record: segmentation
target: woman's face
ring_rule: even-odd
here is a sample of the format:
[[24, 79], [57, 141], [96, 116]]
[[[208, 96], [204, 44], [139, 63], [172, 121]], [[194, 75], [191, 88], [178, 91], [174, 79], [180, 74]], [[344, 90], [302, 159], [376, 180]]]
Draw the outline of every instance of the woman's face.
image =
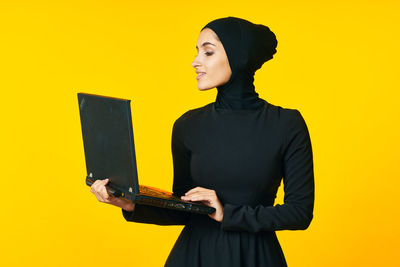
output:
[[198, 39], [196, 47], [198, 53], [193, 62], [192, 61], [192, 66], [196, 69], [198, 85], [198, 90], [206, 90], [217, 87], [224, 84], [229, 80], [232, 73], [226, 53], [224, 48], [218, 37], [213, 30], [206, 28], [201, 31]]

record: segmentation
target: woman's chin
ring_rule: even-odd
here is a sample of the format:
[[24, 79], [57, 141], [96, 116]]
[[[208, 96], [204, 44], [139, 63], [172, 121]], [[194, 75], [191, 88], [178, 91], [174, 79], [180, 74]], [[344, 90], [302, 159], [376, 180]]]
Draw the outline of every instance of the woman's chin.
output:
[[198, 89], [201, 91], [203, 91], [211, 89], [215, 87], [216, 86], [205, 85], [198, 83]]

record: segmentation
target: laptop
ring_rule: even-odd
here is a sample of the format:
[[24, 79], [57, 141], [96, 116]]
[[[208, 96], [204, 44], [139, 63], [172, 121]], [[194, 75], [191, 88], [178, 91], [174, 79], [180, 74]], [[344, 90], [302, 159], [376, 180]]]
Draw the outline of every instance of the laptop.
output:
[[113, 195], [136, 203], [153, 206], [202, 214], [212, 214], [216, 209], [199, 202], [185, 201], [173, 193], [154, 187], [139, 185], [137, 170], [135, 150], [131, 114], [130, 100], [120, 98], [84, 93], [78, 93], [78, 99], [86, 165], [87, 174], [85, 179], [86, 185], [91, 186], [96, 180], [109, 178], [106, 188], [108, 193]]

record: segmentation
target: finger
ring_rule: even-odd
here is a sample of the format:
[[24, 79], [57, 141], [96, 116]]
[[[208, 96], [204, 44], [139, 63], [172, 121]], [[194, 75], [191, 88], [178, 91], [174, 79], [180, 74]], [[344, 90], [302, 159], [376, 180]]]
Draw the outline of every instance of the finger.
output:
[[99, 191], [99, 187], [101, 183], [101, 181], [100, 180], [96, 180], [93, 184], [92, 186], [94, 190], [94, 191], [98, 192]]
[[105, 202], [104, 201], [101, 197], [102, 196], [96, 195], [97, 200], [101, 202]]
[[93, 184], [93, 186], [97, 187], [101, 182], [101, 180], [96, 180]]
[[94, 193], [98, 201], [103, 202], [104, 202], [104, 201], [101, 196], [100, 196], [98, 192], [96, 192]]
[[100, 179], [95, 181], [92, 185], [91, 187], [92, 187], [98, 190], [98, 188], [102, 185], [104, 185], [108, 183], [109, 179], [107, 178], [108, 179], [100, 180]]
[[215, 194], [214, 193], [209, 191], [209, 190], [205, 191], [202, 191], [196, 192], [186, 195], [185, 195], [181, 197], [187, 198], [191, 198], [195, 196], [202, 195], [215, 196]]
[[195, 193], [189, 196], [183, 196], [182, 200], [183, 199], [186, 200], [197, 201], [207, 199], [211, 199], [215, 198], [215, 196], [211, 194], [207, 193]]
[[112, 200], [113, 196], [114, 195], [112, 195], [107, 192], [106, 194], [107, 194], [104, 198], [107, 203], [108, 203]]
[[104, 201], [105, 197], [103, 191], [105, 188], [105, 186], [101, 184], [101, 181], [100, 184], [99, 184], [95, 187], [95, 191], [97, 195], [100, 199], [102, 201]]
[[194, 187], [196, 188], [193, 188], [189, 190], [185, 193], [185, 195], [189, 194], [199, 189], [199, 187]]
[[190, 200], [192, 201], [196, 201], [194, 202], [200, 201], [204, 203], [205, 204], [210, 204], [210, 205], [216, 201], [213, 201], [210, 197], [206, 196], [199, 196], [197, 197], [196, 197]]
[[111, 195], [109, 195], [106, 189], [105, 184], [107, 184], [109, 180], [109, 178], [108, 178], [101, 180], [97, 180], [92, 184], [91, 188], [91, 192], [95, 194], [96, 198], [101, 202], [109, 202], [111, 199]]
[[96, 180], [92, 185], [91, 187], [91, 191], [96, 197], [98, 201], [104, 202], [104, 200], [100, 194], [99, 193], [99, 183], [101, 182], [97, 182], [100, 180]]
[[95, 189], [97, 192], [101, 191], [103, 186], [108, 183], [108, 179], [100, 180], [101, 179], [97, 180], [96, 180], [94, 184], [93, 184]]
[[107, 191], [105, 186], [102, 186], [100, 191], [99, 193], [102, 198], [106, 201], [108, 200], [109, 196], [109, 195]]
[[193, 193], [207, 190], [210, 190], [202, 187], [196, 187], [186, 192], [185, 195], [188, 195]]
[[201, 201], [202, 203], [206, 205], [211, 207], [215, 207], [214, 204], [215, 203], [211, 200], [204, 200], [206, 201]]
[[190, 197], [198, 195], [203, 195], [214, 196], [218, 196], [211, 190], [206, 190], [202, 191], [194, 192], [190, 194], [184, 195], [184, 197]]
[[98, 190], [97, 189], [97, 184], [93, 183], [90, 190], [92, 193], [96, 194]]
[[90, 190], [93, 194], [95, 190], [95, 183], [93, 183], [90, 188]]
[[104, 199], [108, 202], [109, 202], [115, 197], [110, 193], [108, 192], [106, 188], [105, 187], [104, 194]]
[[111, 196], [108, 192], [106, 186], [105, 186], [109, 181], [109, 179], [107, 178], [103, 180], [102, 179], [103, 183], [101, 188], [102, 196], [105, 202], [108, 202], [110, 200]]

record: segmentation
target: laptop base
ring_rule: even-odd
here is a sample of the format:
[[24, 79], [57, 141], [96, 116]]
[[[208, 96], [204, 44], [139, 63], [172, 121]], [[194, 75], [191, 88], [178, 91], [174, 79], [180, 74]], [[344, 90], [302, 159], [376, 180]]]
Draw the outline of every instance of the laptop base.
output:
[[[107, 192], [113, 196], [123, 198], [129, 201], [140, 204], [153, 206], [196, 213], [201, 214], [210, 214], [215, 212], [215, 208], [196, 203], [197, 202], [185, 201], [181, 200], [178, 196], [176, 196], [171, 193], [154, 187], [139, 185], [139, 194], [134, 195], [126, 192], [120, 189], [116, 189], [112, 187], [107, 184], [106, 187]], [[91, 186], [96, 179], [92, 177], [86, 176], [86, 185]]]

